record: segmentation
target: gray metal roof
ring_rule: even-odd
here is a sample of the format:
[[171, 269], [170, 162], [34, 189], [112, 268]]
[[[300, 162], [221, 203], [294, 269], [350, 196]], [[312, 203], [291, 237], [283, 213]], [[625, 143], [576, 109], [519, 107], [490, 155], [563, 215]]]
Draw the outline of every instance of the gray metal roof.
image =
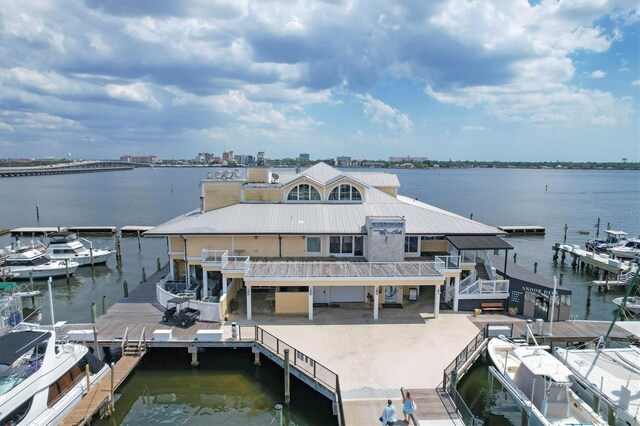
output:
[[498, 229], [405, 197], [396, 198], [374, 188], [366, 188], [365, 203], [241, 203], [203, 213], [194, 211], [171, 220], [145, 233], [145, 235], [244, 234], [256, 235], [263, 234], [364, 234], [365, 217], [370, 216], [395, 216], [404, 217], [406, 221], [406, 234], [423, 235], [486, 234], [491, 235], [504, 234]]
[[484, 235], [455, 235], [453, 236], [447, 236], [447, 240], [455, 247], [460, 250], [489, 250], [493, 249], [504, 250], [509, 250], [514, 248], [505, 241], [496, 236]]

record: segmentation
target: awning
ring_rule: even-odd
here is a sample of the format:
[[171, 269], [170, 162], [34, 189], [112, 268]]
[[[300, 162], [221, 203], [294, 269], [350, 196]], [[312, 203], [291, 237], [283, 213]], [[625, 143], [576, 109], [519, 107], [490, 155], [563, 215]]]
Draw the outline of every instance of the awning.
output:
[[488, 235], [476, 235], [474, 236], [447, 236], [446, 238], [456, 249], [461, 250], [506, 250], [513, 249], [513, 247], [501, 238], [496, 236]]
[[0, 364], [6, 365], [10, 365], [17, 359], [24, 354], [30, 351], [41, 343], [47, 340], [52, 334], [48, 332], [32, 331], [23, 331], [19, 332], [10, 332], [0, 337]]

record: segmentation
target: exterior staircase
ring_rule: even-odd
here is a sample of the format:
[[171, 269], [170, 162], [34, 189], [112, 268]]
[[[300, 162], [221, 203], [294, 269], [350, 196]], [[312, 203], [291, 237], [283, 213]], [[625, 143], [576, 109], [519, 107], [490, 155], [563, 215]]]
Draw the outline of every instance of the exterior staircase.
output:
[[489, 275], [485, 266], [483, 262], [479, 261], [477, 261], [475, 266], [476, 274], [477, 279], [486, 280], [490, 280]]
[[141, 357], [145, 354], [146, 350], [145, 345], [139, 345], [138, 342], [128, 342], [124, 347], [122, 353], [123, 356], [130, 356]]

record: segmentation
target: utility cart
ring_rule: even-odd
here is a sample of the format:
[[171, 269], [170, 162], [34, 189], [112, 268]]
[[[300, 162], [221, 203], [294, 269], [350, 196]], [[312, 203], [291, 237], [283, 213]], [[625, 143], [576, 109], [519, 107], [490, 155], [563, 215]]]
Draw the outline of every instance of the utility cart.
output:
[[183, 327], [187, 327], [195, 322], [199, 318], [200, 314], [199, 310], [191, 307], [190, 304], [191, 299], [187, 297], [177, 297], [168, 300], [166, 308], [162, 318], [162, 322], [166, 323], [170, 321], [173, 322], [177, 322]]

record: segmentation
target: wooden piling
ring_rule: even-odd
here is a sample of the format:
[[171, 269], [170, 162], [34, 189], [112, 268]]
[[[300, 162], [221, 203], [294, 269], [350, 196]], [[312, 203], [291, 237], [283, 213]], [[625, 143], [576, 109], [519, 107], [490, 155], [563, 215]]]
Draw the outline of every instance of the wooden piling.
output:
[[110, 365], [110, 402], [109, 400], [110, 406], [110, 411], [112, 415], [115, 413], [115, 399], [114, 394], [115, 390], [114, 365], [113, 361]]
[[157, 271], [160, 271], [161, 269], [161, 264], [159, 256], [157, 259], [157, 265], [156, 263], [157, 269]]
[[588, 310], [591, 304], [591, 298], [592, 286], [593, 285], [589, 284], [587, 286], [587, 297], [586, 306]]
[[516, 263], [517, 263], [517, 253], [514, 253], [513, 256], [513, 262]]
[[559, 285], [562, 286], [563, 284], [563, 279], [564, 273], [562, 272], [560, 272], [559, 277]]
[[142, 282], [146, 282], [147, 280], [146, 272], [145, 267], [142, 267]]
[[70, 282], [69, 264], [69, 260], [67, 259], [65, 259], [66, 272], [66, 276], [67, 284], [71, 283]]
[[124, 282], [123, 280], [123, 285], [124, 297], [127, 298], [129, 297], [128, 284], [126, 280]]
[[103, 295], [102, 300], [102, 309], [103, 315], [106, 315], [107, 313], [107, 308], [106, 297], [107, 296]]
[[141, 243], [140, 234], [140, 230], [137, 230], [137, 239], [139, 251], [141, 251]]
[[290, 404], [290, 366], [289, 349], [284, 349], [284, 401], [286, 405]]
[[86, 386], [87, 392], [87, 393], [89, 392], [91, 385], [90, 378], [90, 374], [89, 363], [85, 364], [85, 372], [86, 382], [87, 388]]
[[600, 218], [597, 219], [596, 230], [596, 238], [600, 237], [599, 236], [600, 226]]
[[38, 223], [39, 221], [39, 207], [37, 203], [36, 205], [36, 216]]
[[568, 224], [565, 224], [564, 227], [564, 243], [566, 243], [568, 227]]
[[534, 262], [534, 273], [537, 273], [538, 263], [539, 262]]
[[91, 306], [91, 313], [92, 323], [95, 324], [97, 319], [97, 310], [95, 302], [93, 302]]

